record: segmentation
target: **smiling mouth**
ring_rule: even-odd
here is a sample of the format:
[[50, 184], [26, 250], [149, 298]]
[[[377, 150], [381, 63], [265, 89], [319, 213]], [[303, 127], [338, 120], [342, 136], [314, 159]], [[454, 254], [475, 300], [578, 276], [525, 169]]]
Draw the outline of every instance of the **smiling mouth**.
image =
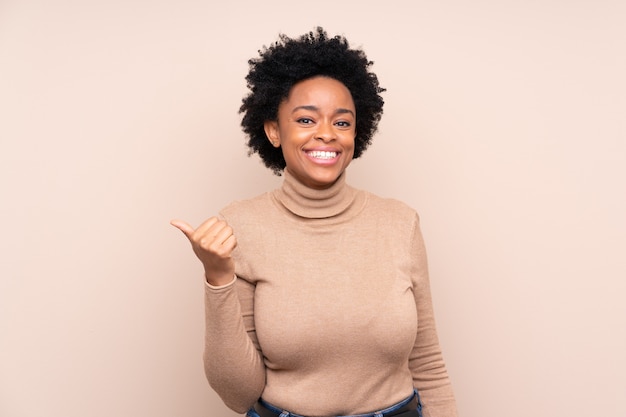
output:
[[337, 152], [327, 151], [309, 151], [311, 152], [307, 152], [307, 155], [313, 158], [318, 159], [328, 160], [336, 158], [338, 154]]

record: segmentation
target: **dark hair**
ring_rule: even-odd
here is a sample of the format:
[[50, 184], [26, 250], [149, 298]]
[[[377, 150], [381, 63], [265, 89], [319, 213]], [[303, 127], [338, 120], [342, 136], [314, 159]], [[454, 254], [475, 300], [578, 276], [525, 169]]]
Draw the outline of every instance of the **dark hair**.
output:
[[272, 146], [266, 136], [263, 124], [269, 120], [277, 120], [279, 104], [287, 97], [295, 83], [317, 76], [326, 76], [337, 80], [345, 85], [351, 93], [356, 109], [356, 132], [354, 158], [358, 158], [370, 144], [382, 115], [384, 101], [380, 95], [385, 89], [380, 87], [376, 75], [368, 70], [372, 63], [361, 49], [350, 49], [348, 42], [343, 36], [329, 37], [323, 28], [319, 27], [315, 30], [295, 39], [282, 34], [274, 44], [259, 51], [259, 57], [248, 60], [250, 69], [246, 79], [250, 92], [244, 99], [239, 111], [244, 114], [241, 125], [248, 138], [249, 154], [258, 153], [265, 165], [279, 175], [286, 165], [281, 149]]

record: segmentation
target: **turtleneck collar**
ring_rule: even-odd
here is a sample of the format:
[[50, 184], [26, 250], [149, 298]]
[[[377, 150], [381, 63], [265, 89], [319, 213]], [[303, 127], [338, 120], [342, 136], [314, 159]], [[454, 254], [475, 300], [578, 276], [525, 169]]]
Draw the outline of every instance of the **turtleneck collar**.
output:
[[288, 210], [299, 217], [314, 219], [318, 219], [334, 217], [352, 210], [358, 210], [363, 205], [358, 203], [363, 201], [365, 197], [364, 193], [357, 190], [351, 187], [346, 184], [346, 172], [344, 171], [332, 186], [326, 189], [319, 190], [307, 187], [296, 179], [286, 168], [283, 173], [284, 177], [283, 186], [273, 191], [274, 198]]

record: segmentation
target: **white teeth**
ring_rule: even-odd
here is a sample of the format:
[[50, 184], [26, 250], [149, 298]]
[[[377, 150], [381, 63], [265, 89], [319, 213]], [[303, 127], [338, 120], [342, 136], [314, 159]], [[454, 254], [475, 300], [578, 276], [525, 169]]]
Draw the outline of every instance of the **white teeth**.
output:
[[336, 157], [337, 153], [336, 152], [322, 151], [310, 151], [312, 152], [308, 152], [308, 155], [314, 158], [321, 159], [331, 159]]

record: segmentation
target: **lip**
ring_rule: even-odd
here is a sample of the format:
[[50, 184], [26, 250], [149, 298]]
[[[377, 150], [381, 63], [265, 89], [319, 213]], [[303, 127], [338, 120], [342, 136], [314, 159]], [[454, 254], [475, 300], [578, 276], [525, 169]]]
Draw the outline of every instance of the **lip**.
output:
[[[308, 160], [318, 165], [326, 166], [335, 164], [339, 159], [342, 153], [342, 152], [337, 149], [333, 147], [316, 147], [314, 148], [309, 148], [303, 149], [303, 153]], [[333, 158], [328, 159], [324, 159], [316, 158], [310, 155], [311, 152], [333, 152], [337, 155]]]
[[335, 152], [340, 153], [341, 151], [335, 147], [331, 146], [314, 146], [316, 147], [311, 147], [303, 148], [304, 152], [322, 151], [329, 152]]

